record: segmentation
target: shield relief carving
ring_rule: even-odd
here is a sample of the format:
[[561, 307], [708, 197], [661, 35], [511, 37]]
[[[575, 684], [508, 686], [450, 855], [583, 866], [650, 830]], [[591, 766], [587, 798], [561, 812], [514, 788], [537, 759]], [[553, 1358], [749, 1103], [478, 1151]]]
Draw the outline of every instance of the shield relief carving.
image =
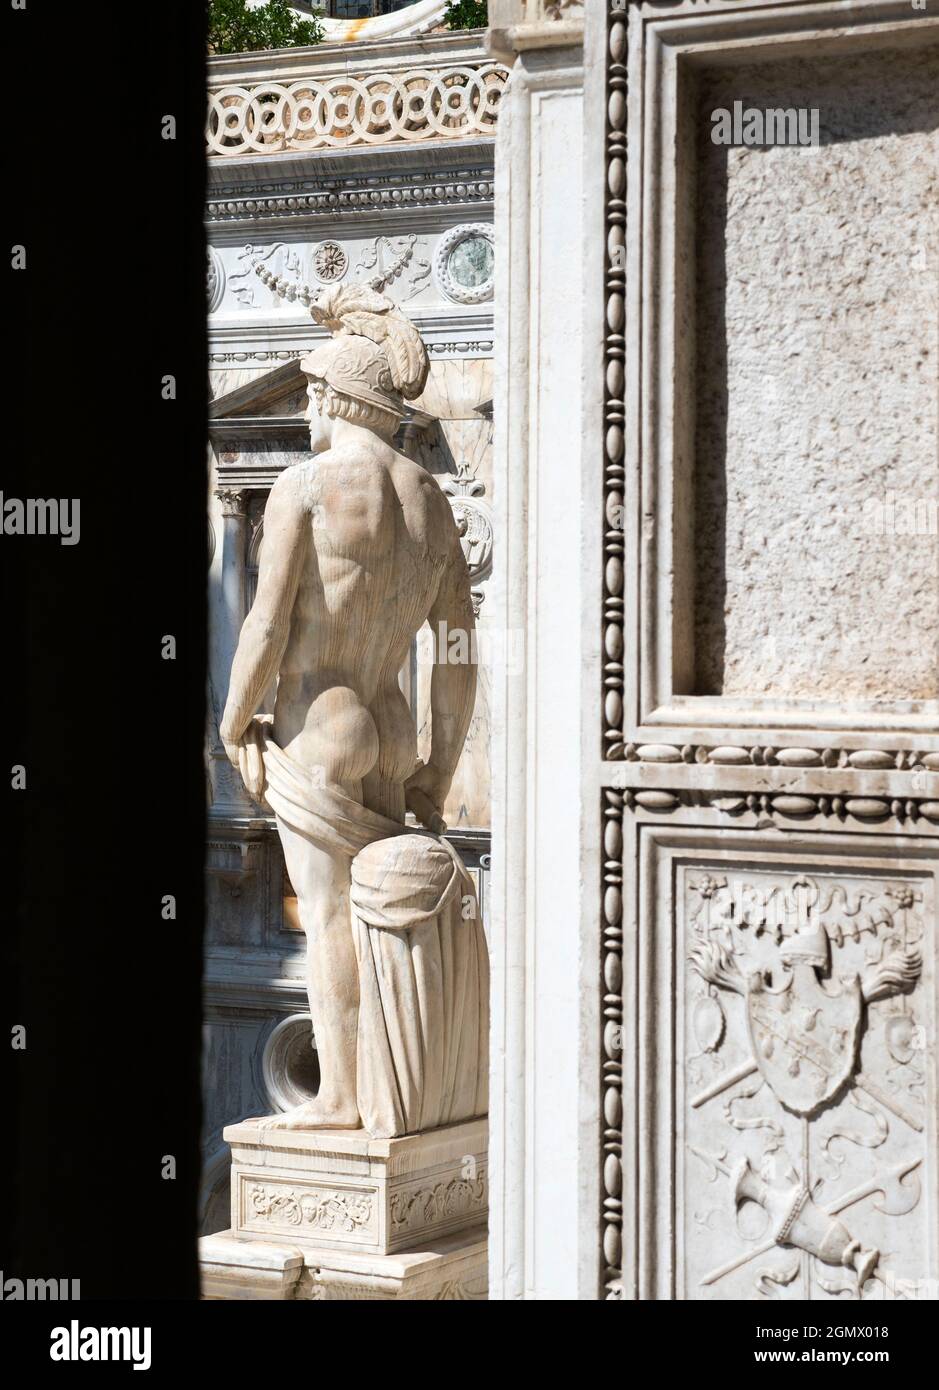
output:
[[[685, 1099], [685, 1297], [880, 1298], [898, 1283], [928, 1287], [924, 1179], [933, 1161], [926, 1134], [928, 995], [922, 987], [925, 898], [921, 883], [740, 869], [737, 873], [684, 872], [684, 912], [687, 928]], [[716, 1010], [721, 1016], [719, 1028], [706, 1015]]]
[[758, 974], [752, 981], [747, 996], [747, 1017], [756, 1065], [778, 1099], [789, 1109], [799, 1115], [811, 1115], [843, 1088], [853, 1070], [861, 1027], [861, 990], [857, 976], [828, 989], [820, 982], [815, 961], [800, 959], [787, 980], [778, 990], [766, 985]]

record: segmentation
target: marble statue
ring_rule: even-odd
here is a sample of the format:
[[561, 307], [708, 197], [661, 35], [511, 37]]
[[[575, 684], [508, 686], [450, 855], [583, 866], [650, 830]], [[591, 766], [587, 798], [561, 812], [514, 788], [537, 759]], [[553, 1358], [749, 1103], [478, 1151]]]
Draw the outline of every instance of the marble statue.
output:
[[[377, 1137], [410, 1134], [486, 1114], [487, 1107], [488, 958], [474, 887], [456, 851], [443, 837], [442, 810], [475, 705], [476, 665], [450, 660], [439, 640], [431, 687], [432, 736], [428, 761], [418, 760], [415, 721], [397, 680], [417, 631], [429, 620], [435, 633], [474, 632], [468, 570], [453, 514], [433, 475], [394, 449], [392, 440], [410, 400], [424, 388], [429, 364], [419, 332], [389, 299], [366, 285], [325, 289], [311, 309], [334, 336], [301, 362], [308, 381], [311, 458], [279, 475], [268, 497], [257, 596], [240, 634], [220, 736], [249, 793], [273, 810], [308, 943], [308, 989], [322, 1083], [314, 1100], [263, 1122], [272, 1129], [360, 1128]], [[256, 712], [276, 676], [273, 714]], [[423, 828], [405, 826], [408, 809]]]

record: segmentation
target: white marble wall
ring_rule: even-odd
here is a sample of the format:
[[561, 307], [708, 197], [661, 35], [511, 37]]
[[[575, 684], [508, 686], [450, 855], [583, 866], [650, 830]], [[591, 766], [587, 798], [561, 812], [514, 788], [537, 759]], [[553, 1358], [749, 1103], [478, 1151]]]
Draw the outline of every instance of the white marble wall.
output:
[[[497, 323], [495, 427], [496, 556], [492, 595], [498, 623], [517, 645], [521, 659], [494, 672], [492, 728], [493, 806], [492, 951], [490, 1295], [503, 1300], [593, 1297], [595, 1167], [580, 1135], [596, 1118], [597, 1095], [585, 1069], [591, 1056], [584, 1007], [593, 1008], [584, 975], [596, 906], [590, 891], [595, 873], [596, 752], [600, 729], [584, 696], [598, 675], [600, 626], [583, 622], [596, 586], [590, 557], [599, 553], [599, 533], [591, 539], [590, 499], [599, 488], [598, 459], [584, 449], [583, 308], [588, 265], [599, 256], [585, 246], [581, 147], [584, 115], [580, 47], [533, 47], [520, 50], [501, 117], [497, 154]], [[591, 727], [597, 736], [591, 756], [586, 747]]]

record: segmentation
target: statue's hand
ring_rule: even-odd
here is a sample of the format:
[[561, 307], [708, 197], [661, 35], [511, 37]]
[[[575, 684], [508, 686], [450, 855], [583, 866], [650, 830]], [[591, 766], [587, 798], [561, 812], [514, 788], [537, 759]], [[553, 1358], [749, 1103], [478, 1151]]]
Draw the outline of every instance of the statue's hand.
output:
[[444, 778], [440, 772], [431, 765], [420, 764], [404, 784], [405, 800], [408, 809], [412, 811], [420, 823], [436, 834], [441, 834], [447, 829], [442, 814], [442, 810], [449, 787], [449, 779]]
[[240, 753], [244, 730], [236, 725], [226, 712], [222, 719], [219, 729], [219, 735], [224, 747], [226, 755], [235, 769], [239, 769]]
[[265, 774], [260, 737], [260, 726], [271, 726], [273, 716], [266, 714], [254, 716], [236, 737], [235, 732], [236, 724], [224, 717], [220, 729], [220, 737], [229, 761], [238, 772], [247, 791], [257, 801], [263, 797]]

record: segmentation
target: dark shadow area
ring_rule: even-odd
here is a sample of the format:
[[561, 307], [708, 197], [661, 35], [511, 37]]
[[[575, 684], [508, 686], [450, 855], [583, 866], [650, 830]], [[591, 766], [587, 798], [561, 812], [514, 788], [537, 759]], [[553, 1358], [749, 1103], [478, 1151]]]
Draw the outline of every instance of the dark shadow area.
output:
[[[10, 100], [38, 118], [9, 158], [11, 240], [26, 246], [26, 270], [8, 274], [9, 331], [16, 348], [7, 376], [7, 440], [0, 484], [5, 498], [81, 499], [79, 543], [64, 546], [57, 535], [4, 535], [0, 541], [4, 622], [3, 798], [5, 802], [3, 976], [8, 988], [7, 1029], [23, 1027], [25, 1047], [4, 1046], [8, 1179], [0, 1262], [5, 1278], [79, 1280], [81, 1299], [196, 1299], [201, 954], [205, 825], [206, 391], [204, 200], [204, 43], [202, 7], [179, 0], [150, 11], [92, 16], [85, 7], [33, 7], [4, 14]], [[84, 95], [63, 105], [41, 91], [41, 74], [57, 56], [79, 73]], [[10, 768], [25, 768], [25, 787], [12, 790]]]

